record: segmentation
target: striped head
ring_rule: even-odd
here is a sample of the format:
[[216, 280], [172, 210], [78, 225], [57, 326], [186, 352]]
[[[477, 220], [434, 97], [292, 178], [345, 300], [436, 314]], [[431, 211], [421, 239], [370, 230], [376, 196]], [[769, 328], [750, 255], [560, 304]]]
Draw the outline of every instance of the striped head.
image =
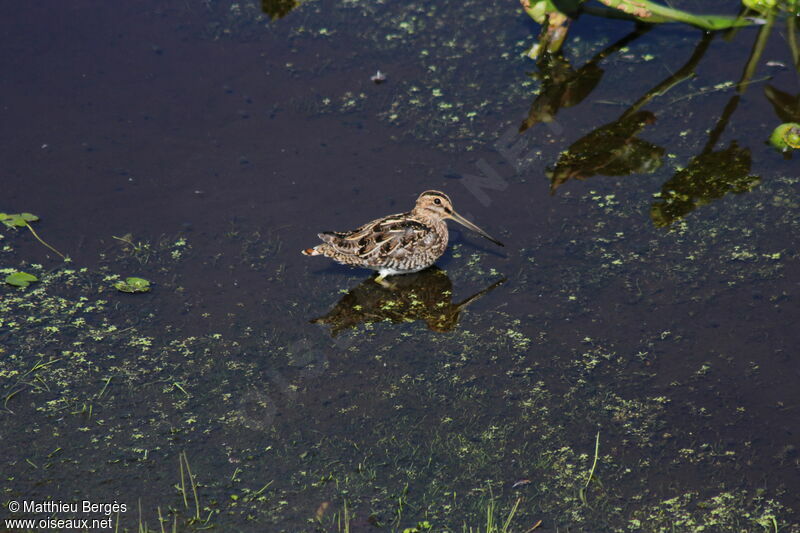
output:
[[441, 219], [446, 219], [451, 217], [453, 213], [453, 207], [452, 202], [448, 196], [442, 192], [433, 190], [424, 191], [418, 198], [414, 210], [416, 212], [421, 213]]
[[485, 238], [500, 246], [504, 246], [501, 242], [493, 238], [487, 233], [457, 213], [454, 209], [451, 200], [445, 193], [434, 190], [429, 190], [422, 193], [418, 198], [412, 213], [429, 217], [441, 220], [451, 219], [468, 228], [476, 232]]

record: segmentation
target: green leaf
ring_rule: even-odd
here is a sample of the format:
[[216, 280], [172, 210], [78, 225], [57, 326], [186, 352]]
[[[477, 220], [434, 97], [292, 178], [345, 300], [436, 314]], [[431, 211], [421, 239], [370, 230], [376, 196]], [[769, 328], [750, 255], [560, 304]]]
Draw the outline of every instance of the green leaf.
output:
[[784, 123], [775, 128], [770, 137], [769, 142], [774, 147], [785, 152], [794, 149], [800, 148], [800, 124], [796, 123]]
[[25, 212], [27, 213], [15, 214], [0, 213], [0, 221], [9, 227], [23, 227], [27, 226], [29, 221], [35, 221], [39, 220], [39, 217], [33, 214]]
[[130, 293], [147, 292], [150, 290], [150, 282], [146, 279], [135, 277], [128, 277], [123, 281], [119, 281], [114, 284], [114, 286], [118, 291]]
[[15, 272], [5, 277], [5, 282], [11, 285], [19, 287], [27, 287], [30, 283], [38, 281], [38, 279], [36, 276], [23, 272]]

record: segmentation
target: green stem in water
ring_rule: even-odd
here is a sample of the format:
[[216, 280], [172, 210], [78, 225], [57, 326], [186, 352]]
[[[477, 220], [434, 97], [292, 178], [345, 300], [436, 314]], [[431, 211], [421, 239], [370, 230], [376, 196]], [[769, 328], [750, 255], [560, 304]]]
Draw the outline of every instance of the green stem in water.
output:
[[774, 24], [775, 16], [773, 12], [769, 12], [764, 26], [760, 29], [741, 79], [737, 86], [737, 92], [743, 95], [752, 78], [770, 35]]
[[634, 2], [630, 0], [599, 0], [606, 5], [625, 12], [643, 22], [648, 23], [680, 22], [696, 26], [711, 31], [726, 29], [734, 27], [751, 25], [755, 22], [750, 20], [719, 15], [697, 15], [684, 11], [666, 6], [647, 0], [638, 0]]
[[787, 22], [787, 38], [792, 55], [794, 66], [796, 71], [800, 71], [800, 50], [798, 46], [796, 34], [797, 30], [797, 16], [790, 16]]
[[584, 489], [587, 488], [590, 483], [592, 478], [593, 478], [599, 455], [600, 431], [598, 431], [596, 437], [596, 442], [594, 460], [584, 487]]
[[39, 236], [31, 226], [31, 225], [26, 222], [26, 226], [32, 233], [37, 240], [42, 244], [54, 252], [58, 255], [63, 259], [66, 259], [66, 256], [50, 245], [44, 241]]

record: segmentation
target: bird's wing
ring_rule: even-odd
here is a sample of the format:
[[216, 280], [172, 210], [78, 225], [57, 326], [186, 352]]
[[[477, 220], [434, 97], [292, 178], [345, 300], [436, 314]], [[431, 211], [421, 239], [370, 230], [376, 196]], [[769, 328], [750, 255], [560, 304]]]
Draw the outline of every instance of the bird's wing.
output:
[[372, 221], [350, 232], [327, 232], [319, 234], [319, 238], [340, 252], [358, 256], [366, 260], [372, 257], [399, 257], [405, 254], [408, 248], [431, 233], [431, 228], [421, 222], [414, 219], [407, 213], [403, 213], [386, 217]]

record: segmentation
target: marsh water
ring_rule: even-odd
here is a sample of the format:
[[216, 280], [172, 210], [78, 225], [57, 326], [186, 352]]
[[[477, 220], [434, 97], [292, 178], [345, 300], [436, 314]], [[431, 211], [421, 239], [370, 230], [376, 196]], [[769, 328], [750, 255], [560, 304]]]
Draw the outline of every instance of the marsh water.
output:
[[[584, 16], [573, 24], [561, 59], [537, 63], [524, 56], [539, 30], [514, 2], [231, 2], [214, 0], [81, 2], [2, 4], [0, 212], [33, 212], [37, 236], [71, 258], [66, 263], [24, 227], [0, 229], [0, 269], [33, 273], [41, 280], [26, 288], [0, 287], [2, 518], [113, 519], [108, 531], [487, 531], [491, 530], [561, 532], [644, 531], [799, 532], [800, 523], [800, 360], [798, 356], [798, 162], [765, 144], [800, 92], [785, 21], [777, 20], [768, 35], [757, 26], [712, 36], [678, 24], [637, 31], [631, 22]], [[372, 273], [301, 255], [322, 230], [348, 230], [376, 217], [409, 210], [420, 191], [445, 190], [461, 213], [507, 244], [503, 249], [451, 224], [451, 246], [433, 269], [398, 279], [394, 291], [375, 285]], [[10, 512], [9, 502], [84, 502], [126, 504], [113, 512]], [[151, 291], [128, 295], [113, 285], [130, 275], [150, 280]], [[736, 14], [733, 2], [677, 2], [687, 9]], [[759, 36], [766, 41], [748, 74], [746, 66]]]

